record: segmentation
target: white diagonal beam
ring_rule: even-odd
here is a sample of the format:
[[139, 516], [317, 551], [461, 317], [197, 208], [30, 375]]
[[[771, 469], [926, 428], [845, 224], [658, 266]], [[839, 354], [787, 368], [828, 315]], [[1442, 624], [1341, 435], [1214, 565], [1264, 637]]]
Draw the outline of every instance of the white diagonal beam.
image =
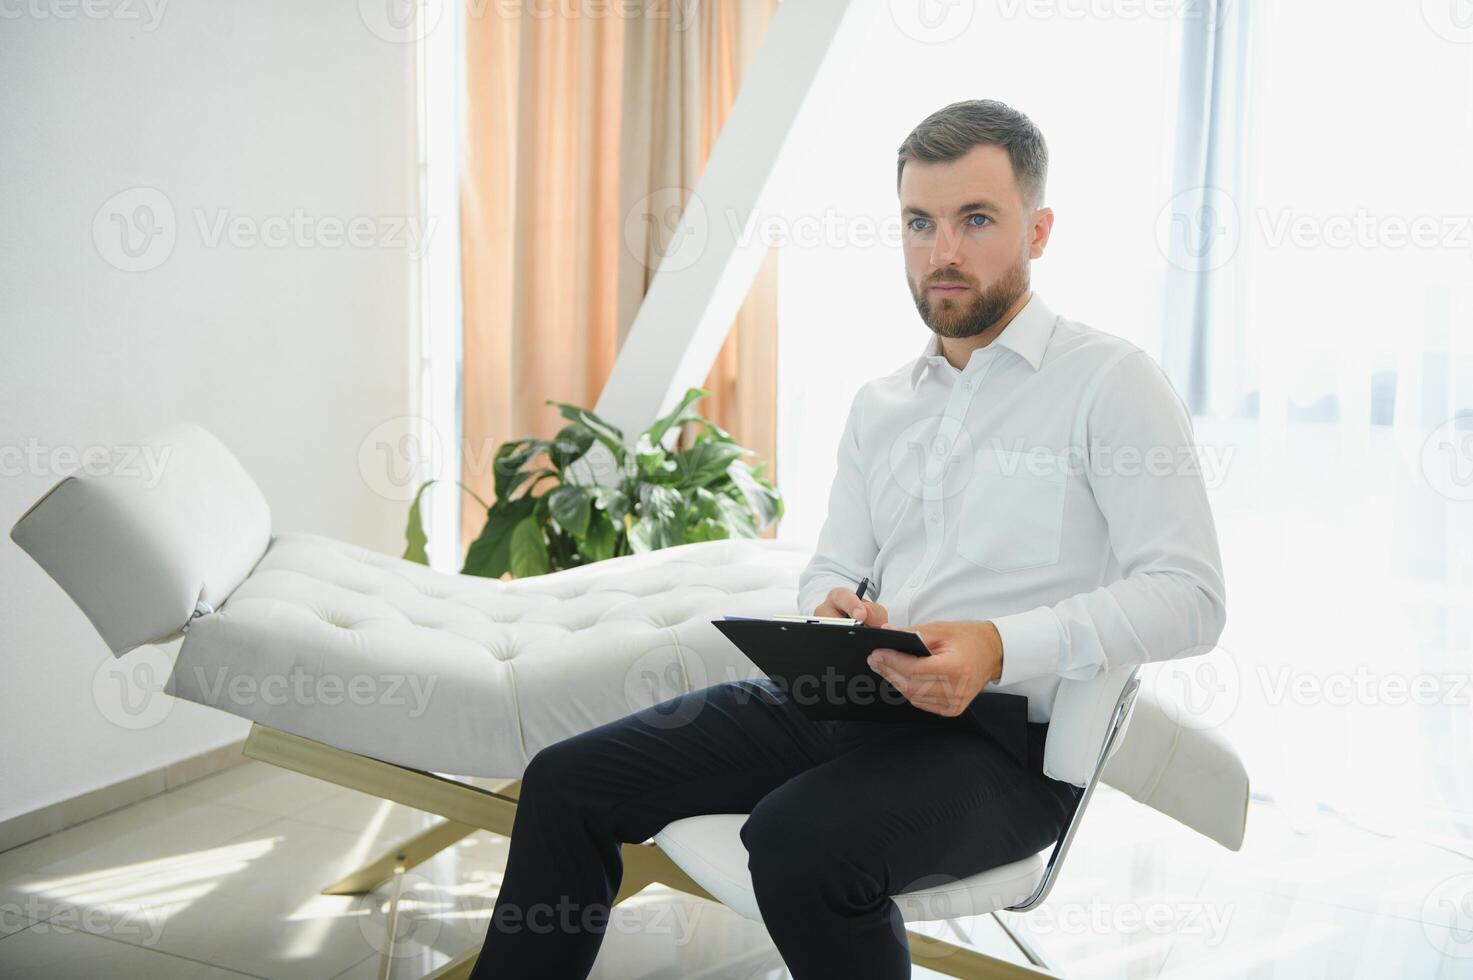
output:
[[788, 0], [779, 4], [764, 39], [743, 78], [741, 88], [671, 241], [638, 311], [595, 408], [596, 414], [622, 429], [630, 444], [653, 420], [673, 408], [687, 388], [703, 383], [768, 249], [761, 237], [745, 225], [759, 214], [762, 201], [777, 200], [795, 159], [792, 135], [810, 112], [820, 111], [843, 77], [847, 55], [879, 5], [869, 0]]

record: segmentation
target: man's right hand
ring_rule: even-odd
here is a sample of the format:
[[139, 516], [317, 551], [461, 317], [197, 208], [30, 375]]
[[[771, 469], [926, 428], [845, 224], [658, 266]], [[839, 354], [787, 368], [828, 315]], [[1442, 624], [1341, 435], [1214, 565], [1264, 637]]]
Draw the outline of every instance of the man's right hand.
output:
[[815, 610], [815, 615], [829, 617], [844, 617], [856, 619], [862, 624], [872, 626], [880, 626], [888, 622], [888, 613], [884, 606], [876, 602], [860, 599], [854, 591], [841, 587], [837, 587], [830, 591], [825, 599]]

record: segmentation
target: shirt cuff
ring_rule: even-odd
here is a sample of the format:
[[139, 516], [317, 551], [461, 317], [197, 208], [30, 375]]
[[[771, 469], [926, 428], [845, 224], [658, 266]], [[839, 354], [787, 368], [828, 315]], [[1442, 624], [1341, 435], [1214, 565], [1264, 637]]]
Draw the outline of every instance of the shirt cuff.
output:
[[1062, 630], [1057, 616], [1050, 606], [1040, 606], [1031, 610], [992, 619], [1002, 639], [1003, 653], [1002, 673], [996, 682], [996, 686], [1007, 686], [1039, 677], [1050, 676], [1057, 674], [1062, 646]]

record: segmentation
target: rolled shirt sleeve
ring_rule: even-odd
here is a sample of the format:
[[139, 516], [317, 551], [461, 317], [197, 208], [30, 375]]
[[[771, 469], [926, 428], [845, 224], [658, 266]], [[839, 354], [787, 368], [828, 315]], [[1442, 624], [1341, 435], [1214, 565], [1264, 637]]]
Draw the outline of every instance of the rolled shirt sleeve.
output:
[[832, 589], [840, 586], [855, 589], [862, 578], [871, 575], [878, 548], [873, 528], [858, 433], [858, 419], [865, 388], [861, 388], [852, 401], [838, 445], [836, 473], [830, 490], [827, 514], [819, 535], [813, 557], [800, 573], [797, 602], [799, 615], [812, 615]]
[[1217, 537], [1195, 448], [1190, 414], [1159, 366], [1143, 352], [1135, 349], [1108, 367], [1086, 411], [1085, 476], [1108, 526], [1109, 541], [1120, 566], [1121, 578], [1093, 590], [993, 620], [1003, 642], [1003, 665], [998, 687], [1049, 675], [1085, 680], [1104, 669], [1205, 653], [1215, 645], [1226, 623], [1225, 590]]

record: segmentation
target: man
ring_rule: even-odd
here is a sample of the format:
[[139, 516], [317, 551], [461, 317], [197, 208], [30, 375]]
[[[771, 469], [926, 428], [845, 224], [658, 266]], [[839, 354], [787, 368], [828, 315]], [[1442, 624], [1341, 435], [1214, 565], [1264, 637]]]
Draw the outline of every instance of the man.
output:
[[[975, 724], [809, 722], [770, 679], [705, 687], [543, 748], [527, 766], [504, 878], [475, 977], [584, 978], [593, 964], [621, 878], [620, 842], [643, 842], [676, 818], [711, 812], [751, 813], [741, 830], [763, 923], [796, 980], [908, 977], [911, 965], [904, 924], [889, 896], [1018, 860], [1052, 845], [1072, 815], [1079, 789], [1042, 773], [1044, 736], [1061, 679], [1087, 679], [1102, 669], [1204, 652], [1218, 640], [1226, 613], [1216, 534], [1192, 446], [1191, 418], [1158, 366], [1137, 347], [1052, 313], [1030, 289], [1030, 262], [1045, 252], [1054, 217], [1043, 201], [1047, 162], [1044, 138], [1025, 115], [992, 100], [947, 105], [920, 123], [899, 148], [898, 178], [907, 280], [931, 339], [919, 359], [859, 389], [839, 440], [837, 472], [815, 555], [799, 577], [798, 607], [804, 613], [913, 624], [933, 656], [876, 650], [870, 664], [914, 705], [940, 718], [967, 713]], [[854, 593], [864, 576], [877, 586], [874, 600]]]

